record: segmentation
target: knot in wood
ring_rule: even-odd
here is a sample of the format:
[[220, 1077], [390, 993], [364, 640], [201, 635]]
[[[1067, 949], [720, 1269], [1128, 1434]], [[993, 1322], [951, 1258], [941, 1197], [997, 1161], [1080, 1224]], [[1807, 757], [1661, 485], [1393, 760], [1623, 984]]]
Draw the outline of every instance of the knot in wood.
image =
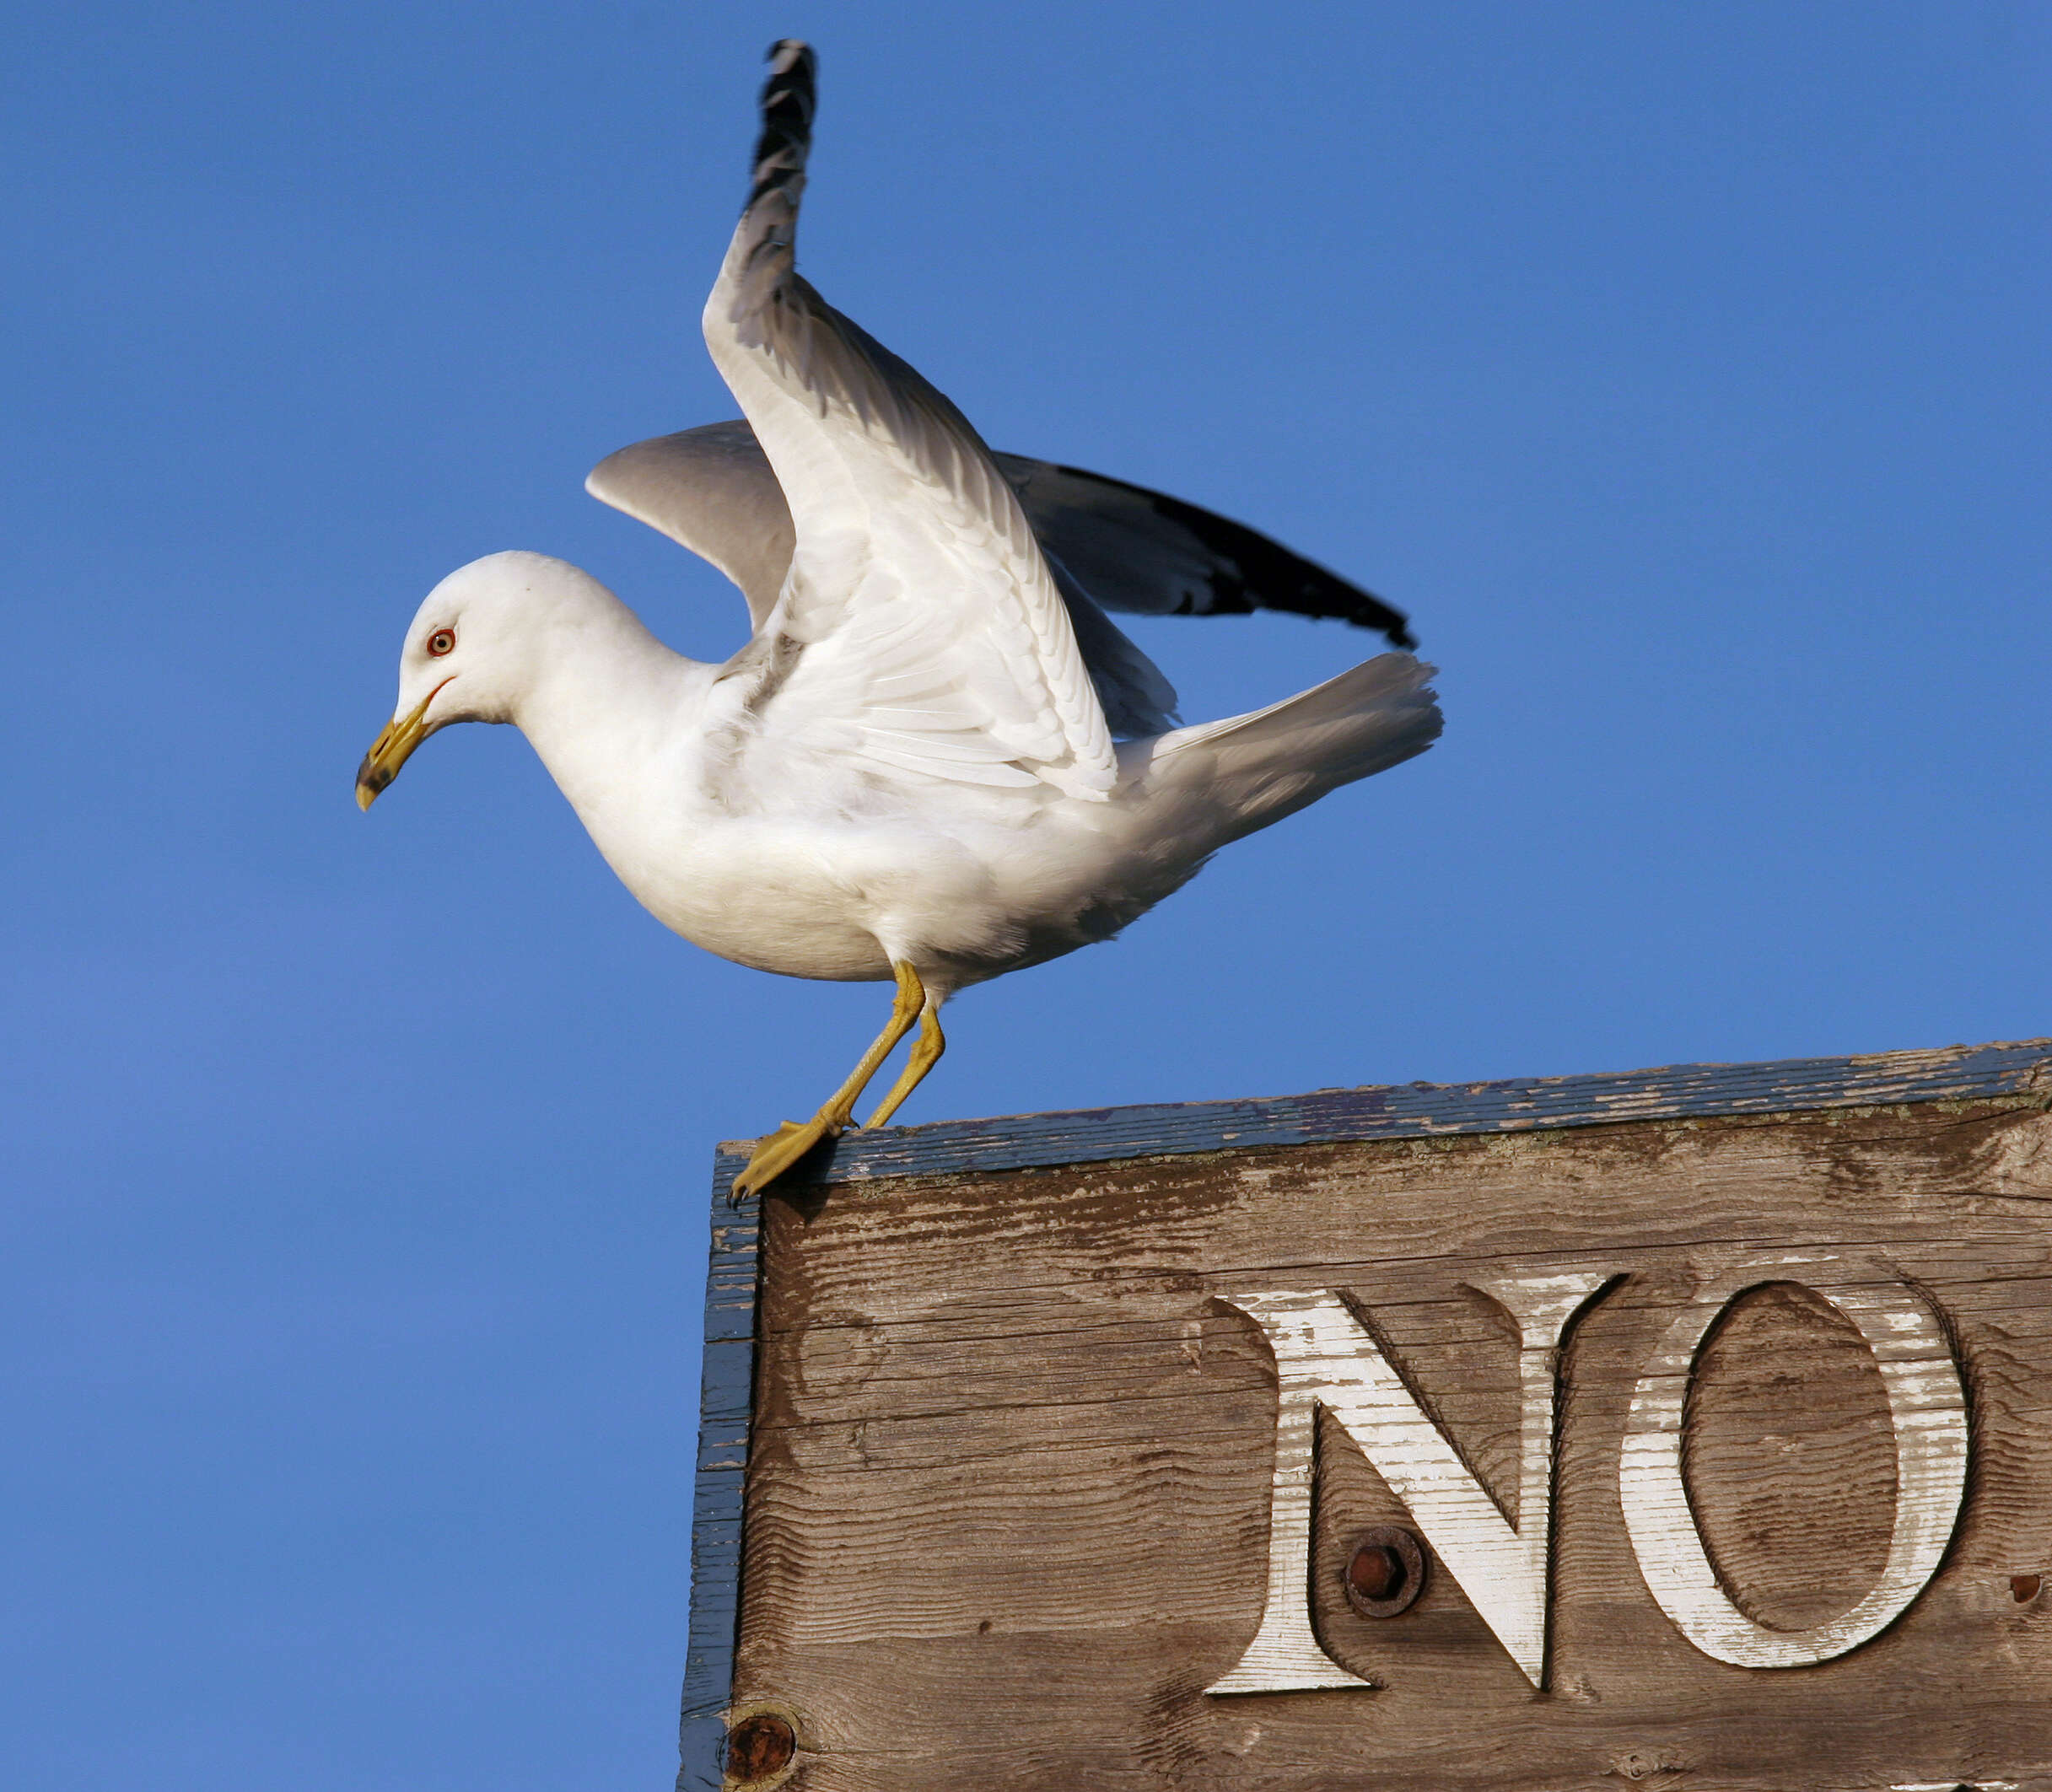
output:
[[796, 1735], [789, 1721], [776, 1714], [759, 1711], [739, 1720], [727, 1734], [725, 1776], [737, 1788], [752, 1787], [773, 1779], [789, 1766], [796, 1752]]

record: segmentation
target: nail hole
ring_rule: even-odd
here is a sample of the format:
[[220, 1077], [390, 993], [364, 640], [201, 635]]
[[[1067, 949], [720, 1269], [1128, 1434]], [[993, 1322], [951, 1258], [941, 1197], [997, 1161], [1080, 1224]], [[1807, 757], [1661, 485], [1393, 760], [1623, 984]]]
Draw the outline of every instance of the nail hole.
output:
[[2009, 1583], [2012, 1598], [2018, 1603], [2028, 1602], [2037, 1597], [2041, 1590], [2042, 1578], [2039, 1574], [2012, 1575]]

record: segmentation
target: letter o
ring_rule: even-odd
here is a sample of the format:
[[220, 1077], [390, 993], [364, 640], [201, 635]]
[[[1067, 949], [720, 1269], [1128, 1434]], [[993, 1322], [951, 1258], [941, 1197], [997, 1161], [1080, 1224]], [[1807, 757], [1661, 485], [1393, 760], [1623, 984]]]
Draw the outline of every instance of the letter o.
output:
[[[1627, 1530], [1644, 1581], [1662, 1611], [1698, 1649], [1719, 1660], [1742, 1666], [1772, 1668], [1810, 1666], [1840, 1656], [1875, 1636], [1908, 1606], [1934, 1575], [1957, 1523], [1964, 1491], [1969, 1443], [1963, 1390], [1943, 1329], [1929, 1307], [1891, 1272], [1821, 1252], [1758, 1259], [1724, 1269], [1700, 1289], [1663, 1337], [1637, 1385], [1626, 1423], [1618, 1483]], [[1800, 1632], [1770, 1629], [1740, 1612], [1717, 1582], [1689, 1501], [1682, 1466], [1683, 1406], [1702, 1343], [1726, 1308], [1742, 1293], [1769, 1283], [1794, 1283], [1826, 1300], [1855, 1326], [1872, 1352], [1887, 1393], [1897, 1457], [1897, 1502], [1886, 1565], [1877, 1584], [1848, 1612]], [[1799, 1278], [1802, 1270], [1835, 1270], [1831, 1286], [1819, 1287]]]

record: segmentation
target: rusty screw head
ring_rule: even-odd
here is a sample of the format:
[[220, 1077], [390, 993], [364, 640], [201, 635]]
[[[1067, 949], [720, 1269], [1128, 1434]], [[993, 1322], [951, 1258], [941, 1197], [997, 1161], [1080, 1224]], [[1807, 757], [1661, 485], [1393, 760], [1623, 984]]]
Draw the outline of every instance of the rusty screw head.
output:
[[726, 1735], [725, 1773], [729, 1780], [741, 1787], [774, 1779], [789, 1766], [796, 1750], [796, 1737], [789, 1721], [774, 1714], [759, 1711], [736, 1722]]
[[1343, 1574], [1343, 1585], [1350, 1606], [1365, 1617], [1380, 1618], [1395, 1616], [1408, 1609], [1423, 1592], [1425, 1576], [1425, 1555], [1414, 1534], [1400, 1527], [1383, 1526], [1366, 1529], [1354, 1542]]

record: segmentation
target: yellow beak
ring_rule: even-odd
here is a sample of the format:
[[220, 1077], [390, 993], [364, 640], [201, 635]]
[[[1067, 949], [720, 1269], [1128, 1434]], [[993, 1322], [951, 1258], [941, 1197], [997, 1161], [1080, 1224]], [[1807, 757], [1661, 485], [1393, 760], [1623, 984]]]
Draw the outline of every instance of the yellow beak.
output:
[[407, 759], [428, 732], [424, 721], [426, 711], [442, 686], [439, 686], [408, 714], [385, 724], [359, 766], [356, 781], [356, 798], [360, 810], [367, 811], [378, 795], [395, 779]]

